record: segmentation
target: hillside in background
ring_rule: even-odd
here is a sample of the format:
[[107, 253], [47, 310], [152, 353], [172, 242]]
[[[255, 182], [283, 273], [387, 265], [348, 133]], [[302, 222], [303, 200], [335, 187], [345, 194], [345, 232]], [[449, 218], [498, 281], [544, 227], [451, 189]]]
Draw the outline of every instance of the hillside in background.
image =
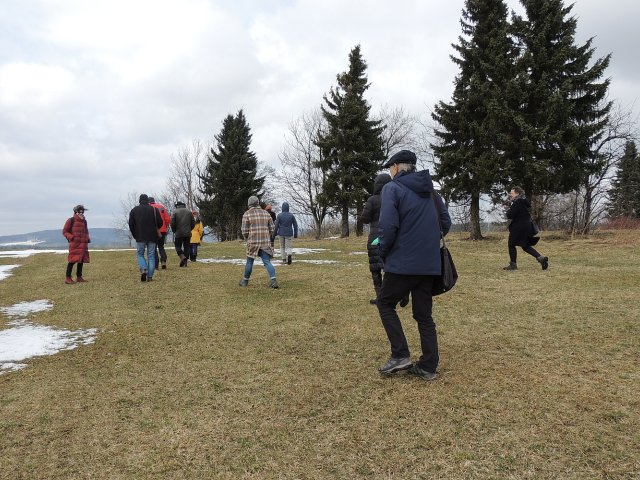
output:
[[[61, 233], [61, 229], [55, 230], [46, 230], [17, 235], [0, 236], [0, 249], [20, 249], [25, 248], [34, 249], [47, 249], [68, 248], [68, 243]], [[131, 247], [126, 231], [110, 228], [90, 228], [91, 243], [90, 248], [127, 248]]]

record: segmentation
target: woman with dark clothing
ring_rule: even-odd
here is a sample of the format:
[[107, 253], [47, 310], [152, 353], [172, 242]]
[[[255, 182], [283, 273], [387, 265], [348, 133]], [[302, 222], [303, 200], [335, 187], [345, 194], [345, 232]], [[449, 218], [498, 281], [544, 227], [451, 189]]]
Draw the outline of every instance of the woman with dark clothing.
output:
[[521, 187], [513, 187], [509, 194], [510, 206], [506, 213], [506, 217], [510, 220], [509, 227], [509, 233], [508, 248], [510, 259], [510, 264], [502, 269], [507, 270], [517, 270], [517, 253], [516, 246], [520, 246], [524, 251], [534, 257], [540, 263], [543, 270], [548, 269], [548, 257], [543, 256], [534, 249], [533, 245], [537, 244], [539, 238], [535, 237], [536, 231], [530, 213], [531, 206], [529, 201], [525, 198], [524, 191]]
[[370, 300], [370, 304], [375, 304], [377, 296], [379, 295], [382, 284], [382, 276], [383, 264], [378, 253], [378, 244], [371, 244], [378, 236], [378, 227], [381, 203], [380, 193], [385, 185], [392, 180], [390, 175], [386, 173], [382, 173], [375, 178], [374, 183], [373, 194], [366, 201], [361, 217], [362, 223], [371, 225], [367, 241], [367, 250], [369, 262], [369, 268], [372, 277], [376, 298]]
[[[89, 263], [90, 259], [88, 248], [90, 242], [90, 238], [86, 220], [84, 216], [85, 208], [83, 205], [78, 205], [73, 208], [74, 215], [65, 222], [62, 233], [69, 243], [68, 265], [66, 271], [66, 278], [65, 283], [70, 284], [86, 282], [82, 276], [83, 264]], [[72, 277], [72, 272], [74, 264], [77, 264], [76, 271], [76, 282]]]

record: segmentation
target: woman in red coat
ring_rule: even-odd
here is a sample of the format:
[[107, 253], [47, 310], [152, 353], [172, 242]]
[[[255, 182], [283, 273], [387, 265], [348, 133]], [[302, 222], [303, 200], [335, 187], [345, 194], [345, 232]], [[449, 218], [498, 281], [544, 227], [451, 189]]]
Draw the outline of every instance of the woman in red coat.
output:
[[73, 208], [74, 215], [66, 221], [62, 232], [69, 243], [69, 248], [68, 263], [66, 273], [65, 284], [73, 284], [75, 283], [72, 277], [73, 264], [77, 263], [76, 275], [77, 275], [77, 283], [86, 282], [82, 276], [83, 263], [89, 263], [90, 259], [88, 248], [90, 242], [90, 238], [86, 220], [84, 216], [85, 208], [83, 205], [78, 205]]

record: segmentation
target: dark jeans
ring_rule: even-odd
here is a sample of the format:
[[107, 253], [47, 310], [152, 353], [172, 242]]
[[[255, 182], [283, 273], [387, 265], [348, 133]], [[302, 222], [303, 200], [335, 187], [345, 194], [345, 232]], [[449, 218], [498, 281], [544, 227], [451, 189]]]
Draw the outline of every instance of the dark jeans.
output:
[[179, 237], [174, 239], [174, 243], [176, 251], [179, 256], [183, 255], [188, 257], [190, 249], [190, 236], [185, 237]]
[[155, 259], [155, 265], [157, 270], [159, 261], [166, 265], [167, 257], [165, 246], [167, 234], [165, 231], [157, 241], [157, 247]]
[[[67, 266], [66, 273], [66, 277], [70, 277], [72, 276], [72, 272], [73, 266], [75, 263], [71, 262], [69, 262]], [[82, 275], [83, 263], [77, 263], [77, 267], [76, 272], [77, 277], [81, 277]]]
[[385, 273], [383, 279], [381, 293], [378, 298], [377, 304], [382, 322], [388, 337], [391, 347], [391, 356], [395, 358], [410, 357], [409, 347], [399, 318], [396, 312], [396, 305], [403, 297], [411, 293], [412, 299], [412, 309], [413, 317], [417, 322], [422, 351], [422, 355], [417, 363], [419, 367], [430, 372], [435, 372], [439, 362], [438, 344], [435, 324], [432, 317], [432, 298], [431, 291], [433, 283], [435, 277], [426, 275], [402, 275], [390, 273]]
[[[511, 262], [516, 263], [517, 261], [517, 253], [516, 246], [514, 245], [509, 245], [508, 248], [510, 259]], [[521, 246], [522, 250], [531, 255], [535, 258], [538, 258], [540, 255], [534, 248], [529, 245], [525, 245], [527, 246]]]

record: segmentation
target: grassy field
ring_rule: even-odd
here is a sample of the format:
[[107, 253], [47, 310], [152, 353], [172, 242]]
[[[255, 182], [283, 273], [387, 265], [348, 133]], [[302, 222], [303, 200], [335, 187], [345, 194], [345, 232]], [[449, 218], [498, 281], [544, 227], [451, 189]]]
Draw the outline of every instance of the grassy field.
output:
[[[538, 248], [551, 259], [548, 272], [520, 252], [518, 272], [501, 271], [508, 261], [505, 235], [497, 234], [479, 243], [452, 236], [449, 244], [461, 277], [454, 291], [436, 299], [434, 309], [441, 349], [440, 378], [430, 383], [408, 376], [380, 377], [376, 369], [389, 355], [388, 343], [375, 308], [367, 303], [373, 292], [367, 264], [364, 239], [296, 240], [293, 247], [325, 248], [324, 252], [296, 256], [291, 266], [277, 266], [280, 290], [267, 289], [267, 274], [258, 260], [249, 288], [238, 287], [242, 266], [197, 263], [180, 270], [174, 251], [168, 270], [159, 272], [152, 283], [140, 283], [133, 252], [94, 252], [84, 272], [89, 284], [64, 285], [65, 256], [44, 253], [20, 260], [0, 259], [0, 264], [21, 263], [9, 278], [0, 282], [0, 306], [41, 299], [50, 299], [55, 308], [32, 316], [37, 323], [71, 329], [99, 328], [96, 344], [31, 360], [25, 370], [0, 375], [0, 479], [108, 479], [344, 479], [361, 478], [402, 479], [639, 479], [640, 471], [640, 232], [602, 232], [587, 239], [569, 240], [546, 234]], [[198, 258], [244, 258], [244, 248], [239, 241], [204, 246]], [[420, 354], [415, 323], [408, 307], [400, 312], [414, 357]], [[336, 260], [335, 264], [301, 263], [303, 259]]]

